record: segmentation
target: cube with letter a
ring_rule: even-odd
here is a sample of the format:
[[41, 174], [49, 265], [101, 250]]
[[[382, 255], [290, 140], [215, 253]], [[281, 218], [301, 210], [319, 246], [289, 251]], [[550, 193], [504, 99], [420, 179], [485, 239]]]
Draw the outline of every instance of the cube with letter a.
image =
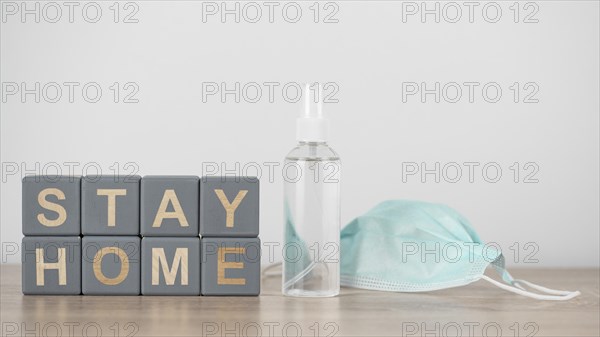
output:
[[198, 199], [199, 195], [198, 190], [198, 182], [199, 178], [196, 176], [143, 176], [141, 183], [141, 235], [145, 237], [154, 236], [181, 237], [181, 236], [198, 237]]

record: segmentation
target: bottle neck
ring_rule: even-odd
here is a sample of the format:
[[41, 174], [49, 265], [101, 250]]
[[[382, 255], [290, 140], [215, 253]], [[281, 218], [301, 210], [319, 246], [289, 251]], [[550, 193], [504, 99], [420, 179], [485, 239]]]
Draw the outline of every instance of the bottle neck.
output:
[[298, 144], [304, 146], [312, 146], [327, 145], [327, 142], [325, 141], [299, 141]]
[[327, 142], [321, 141], [298, 141], [297, 145], [286, 157], [287, 159], [296, 160], [316, 159], [323, 160], [339, 160], [339, 157], [335, 151], [329, 146]]

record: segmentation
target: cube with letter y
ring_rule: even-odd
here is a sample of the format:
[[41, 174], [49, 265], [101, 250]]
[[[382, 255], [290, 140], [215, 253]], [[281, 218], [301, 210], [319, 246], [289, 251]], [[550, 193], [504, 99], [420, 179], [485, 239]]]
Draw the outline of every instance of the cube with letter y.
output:
[[198, 236], [198, 199], [199, 195], [198, 188], [198, 181], [200, 179], [196, 176], [143, 176], [141, 183], [141, 232], [142, 236], [169, 236], [173, 237], [184, 236]]
[[25, 176], [22, 181], [22, 231], [24, 235], [41, 236], [65, 236], [80, 235], [80, 192], [81, 178], [72, 176], [36, 176]]
[[222, 177], [202, 177], [200, 185], [200, 234], [204, 237], [257, 237], [259, 233], [259, 179], [255, 177], [224, 176]]
[[22, 243], [22, 290], [24, 294], [29, 294], [52, 295], [56, 294], [69, 295], [79, 295], [81, 292], [81, 239], [77, 236], [28, 236], [23, 238]]

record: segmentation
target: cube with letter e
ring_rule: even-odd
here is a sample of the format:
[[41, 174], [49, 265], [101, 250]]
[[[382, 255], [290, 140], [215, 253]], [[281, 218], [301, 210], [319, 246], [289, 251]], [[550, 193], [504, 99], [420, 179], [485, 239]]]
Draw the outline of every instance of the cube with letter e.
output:
[[255, 296], [260, 293], [260, 240], [257, 238], [202, 238], [201, 243], [201, 254], [202, 258], [201, 265], [201, 273], [202, 277], [201, 286], [202, 295], [244, 295]]

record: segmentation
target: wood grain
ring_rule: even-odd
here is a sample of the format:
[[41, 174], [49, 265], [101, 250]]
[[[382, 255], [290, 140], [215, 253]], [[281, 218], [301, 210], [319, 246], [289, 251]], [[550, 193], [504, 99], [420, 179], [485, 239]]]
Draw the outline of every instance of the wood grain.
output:
[[509, 293], [482, 281], [463, 287], [427, 293], [408, 293], [400, 294], [343, 288], [339, 297], [324, 299], [284, 298], [280, 293], [280, 277], [263, 278], [261, 297], [158, 297], [144, 296], [122, 297], [78, 296], [22, 296], [20, 283], [21, 273], [19, 265], [1, 265], [1, 305], [2, 335], [10, 335], [11, 329], [18, 327], [17, 336], [24, 335], [23, 327], [31, 329], [47, 329], [47, 335], [51, 335], [54, 324], [62, 325], [62, 335], [67, 336], [69, 322], [78, 322], [72, 329], [75, 335], [82, 335], [85, 326], [89, 335], [94, 335], [99, 326], [104, 336], [125, 336], [133, 332], [138, 336], [190, 336], [205, 335], [224, 336], [227, 332], [231, 335], [257, 335], [261, 336], [286, 335], [294, 336], [298, 330], [307, 336], [334, 334], [340, 336], [410, 336], [410, 329], [418, 327], [412, 336], [425, 336], [426, 331], [439, 335], [456, 335], [456, 327], [461, 328], [460, 336], [485, 335], [495, 336], [498, 327], [504, 336], [526, 336], [531, 333], [535, 336], [600, 336], [599, 269], [511, 269], [513, 276], [553, 288], [582, 291], [582, 296], [567, 302], [552, 302], [538, 301]]

